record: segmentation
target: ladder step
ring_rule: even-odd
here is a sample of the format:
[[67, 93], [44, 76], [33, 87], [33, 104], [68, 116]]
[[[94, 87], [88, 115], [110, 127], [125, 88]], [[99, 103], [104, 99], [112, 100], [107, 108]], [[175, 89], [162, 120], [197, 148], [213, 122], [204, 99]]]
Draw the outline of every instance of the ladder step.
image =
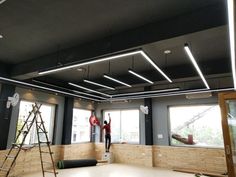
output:
[[16, 157], [12, 155], [5, 155], [6, 157], [10, 159], [14, 159]]
[[43, 131], [41, 132], [37, 132], [40, 133], [49, 133], [47, 131]]
[[42, 163], [53, 164], [52, 162], [46, 161], [42, 161]]
[[0, 171], [3, 171], [8, 172], [10, 170], [5, 168], [0, 168]]
[[22, 130], [17, 130], [21, 133], [28, 133], [28, 131], [24, 130], [20, 131]]
[[[49, 173], [54, 173], [54, 171], [44, 170], [44, 172]], [[55, 172], [55, 174], [58, 174], [58, 172]]]
[[48, 141], [45, 142], [41, 141], [38, 143], [46, 144], [50, 144], [51, 142], [50, 141], [46, 142]]
[[53, 152], [43, 151], [39, 151], [42, 153], [46, 153], [53, 154]]

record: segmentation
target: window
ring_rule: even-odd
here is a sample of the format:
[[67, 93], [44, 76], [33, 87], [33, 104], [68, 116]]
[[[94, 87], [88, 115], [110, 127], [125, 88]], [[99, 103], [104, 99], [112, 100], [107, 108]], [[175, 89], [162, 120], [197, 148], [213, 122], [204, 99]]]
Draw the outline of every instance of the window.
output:
[[72, 131], [71, 142], [73, 143], [86, 142], [90, 141], [90, 126], [89, 119], [91, 115], [91, 111], [89, 110], [80, 109], [74, 108], [73, 111], [73, 116]]
[[[55, 115], [55, 105], [49, 104], [42, 104], [41, 108], [40, 109], [41, 115], [44, 122], [44, 125], [48, 133], [47, 134], [50, 142], [52, 142], [53, 135], [53, 131]], [[32, 104], [33, 106], [34, 102], [24, 101], [22, 100], [20, 103], [20, 108], [19, 113], [17, 126], [17, 130], [16, 135], [18, 134], [18, 130], [20, 130], [25, 122], [29, 115], [29, 113], [32, 109]], [[27, 136], [24, 143], [25, 144], [29, 145], [30, 144], [38, 143], [38, 141], [36, 129], [36, 125], [34, 124], [33, 124], [28, 135]], [[22, 142], [23, 138], [23, 134], [21, 134], [19, 138], [19, 142], [18, 143]], [[43, 134], [42, 136], [39, 140], [46, 141], [46, 138]]]
[[171, 145], [181, 145], [202, 146], [219, 147], [223, 147], [223, 138], [221, 124], [221, 118], [220, 109], [218, 105], [193, 105], [191, 106], [175, 106], [169, 107], [169, 113], [171, 132]]
[[108, 114], [109, 113], [110, 113], [111, 119], [111, 141], [114, 142], [133, 143], [139, 143], [139, 111], [138, 109], [136, 110], [116, 110], [106, 111], [104, 112], [104, 116], [105, 120], [109, 121]]

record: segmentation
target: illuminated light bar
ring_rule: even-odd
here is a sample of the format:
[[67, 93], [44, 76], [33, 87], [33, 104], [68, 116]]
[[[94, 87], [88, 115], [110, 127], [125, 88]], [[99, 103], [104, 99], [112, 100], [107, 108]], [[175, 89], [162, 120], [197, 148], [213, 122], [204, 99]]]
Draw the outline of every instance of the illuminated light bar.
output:
[[149, 91], [135, 92], [131, 93], [117, 94], [112, 95], [112, 97], [127, 96], [133, 95], [148, 94], [154, 93], [167, 92], [176, 91], [180, 89], [178, 88], [172, 88], [168, 89], [156, 90]]
[[151, 84], [153, 84], [153, 82], [146, 78], [137, 73], [130, 69], [129, 68], [128, 72], [134, 75], [147, 82]]
[[234, 13], [235, 15], [234, 9], [235, 7], [234, 0], [227, 0], [228, 17], [229, 29], [230, 46], [231, 63], [232, 72], [233, 78], [234, 90], [236, 90], [236, 76], [235, 59], [235, 22]]
[[72, 83], [69, 82], [68, 84], [78, 88], [92, 92], [103, 95], [109, 97], [110, 97], [112, 96], [101, 92], [90, 89], [76, 84]]
[[164, 97], [171, 96], [176, 96], [188, 94], [206, 93], [211, 92], [228, 91], [235, 89], [233, 88], [216, 89], [214, 89], [210, 90], [205, 88], [205, 89], [186, 90], [173, 92], [169, 93], [160, 93], [145, 95], [141, 95], [129, 96], [113, 98], [105, 100], [101, 100], [101, 102], [107, 102], [105, 101], [109, 102], [123, 100], [141, 99], [148, 98]]
[[207, 89], [211, 89], [210, 88], [200, 69], [196, 61], [189, 48], [187, 44], [185, 44], [184, 48], [189, 57], [189, 58], [194, 66], [198, 73], [205, 85]]
[[85, 82], [98, 86], [112, 90], [115, 90], [115, 88], [111, 87], [101, 84], [88, 80], [85, 79], [84, 82]]
[[170, 82], [172, 82], [172, 80], [158, 67], [146, 53], [142, 50], [136, 50], [138, 51], [133, 51], [121, 54], [118, 54], [113, 56], [101, 58], [94, 60], [81, 63], [70, 65], [58, 68], [52, 69], [50, 69], [46, 71], [39, 72], [38, 74], [41, 75], [52, 73], [65, 70], [74, 68], [79, 67], [86, 65], [102, 62], [111, 60], [118, 59], [124, 57], [136, 55], [138, 54], [143, 56], [143, 58], [147, 60], [158, 72]]
[[132, 87], [132, 86], [126, 83], [116, 79], [105, 74], [103, 76], [108, 79], [113, 81], [119, 83], [128, 87]]
[[45, 90], [54, 92], [59, 93], [66, 95], [72, 96], [85, 99], [95, 101], [99, 101], [101, 100], [94, 99], [87, 97], [74, 94], [71, 93], [58, 90], [49, 88], [48, 87], [38, 86], [40, 85], [31, 84], [29, 83], [16, 80], [3, 77], [0, 77], [0, 80], [6, 81], [19, 84], [27, 86], [36, 88]]
[[101, 99], [108, 99], [106, 98], [95, 95], [90, 94], [88, 93], [82, 92], [75, 90], [72, 91], [79, 94], [81, 94], [85, 95], [90, 96]]
[[156, 69], [161, 75], [162, 73], [162, 77], [163, 75], [171, 84], [172, 82], [172, 80], [158, 67], [151, 59], [144, 51], [140, 51], [141, 55]]

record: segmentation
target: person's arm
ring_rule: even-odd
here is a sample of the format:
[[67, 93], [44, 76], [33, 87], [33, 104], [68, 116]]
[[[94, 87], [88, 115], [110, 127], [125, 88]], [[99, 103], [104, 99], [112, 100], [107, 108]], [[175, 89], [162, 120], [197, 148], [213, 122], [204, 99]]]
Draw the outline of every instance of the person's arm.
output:
[[110, 126], [111, 120], [110, 113], [109, 115], [108, 113], [109, 119], [109, 123], [108, 123]]

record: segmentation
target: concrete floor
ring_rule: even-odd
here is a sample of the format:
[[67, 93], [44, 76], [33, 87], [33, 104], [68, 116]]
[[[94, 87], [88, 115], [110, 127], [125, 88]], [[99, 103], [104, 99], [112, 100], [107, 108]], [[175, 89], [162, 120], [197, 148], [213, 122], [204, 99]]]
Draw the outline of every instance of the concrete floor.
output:
[[[194, 177], [194, 174], [187, 174], [159, 168], [153, 168], [138, 166], [119, 164], [110, 164], [106, 165], [101, 165], [90, 167], [76, 168], [70, 169], [56, 170], [59, 172], [57, 176], [58, 177], [79, 177], [77, 176], [84, 177], [135, 177]], [[20, 176], [21, 177], [42, 177], [42, 173], [38, 173], [34, 173]], [[44, 176], [49, 177], [53, 177], [53, 175], [51, 174], [47, 174]]]

